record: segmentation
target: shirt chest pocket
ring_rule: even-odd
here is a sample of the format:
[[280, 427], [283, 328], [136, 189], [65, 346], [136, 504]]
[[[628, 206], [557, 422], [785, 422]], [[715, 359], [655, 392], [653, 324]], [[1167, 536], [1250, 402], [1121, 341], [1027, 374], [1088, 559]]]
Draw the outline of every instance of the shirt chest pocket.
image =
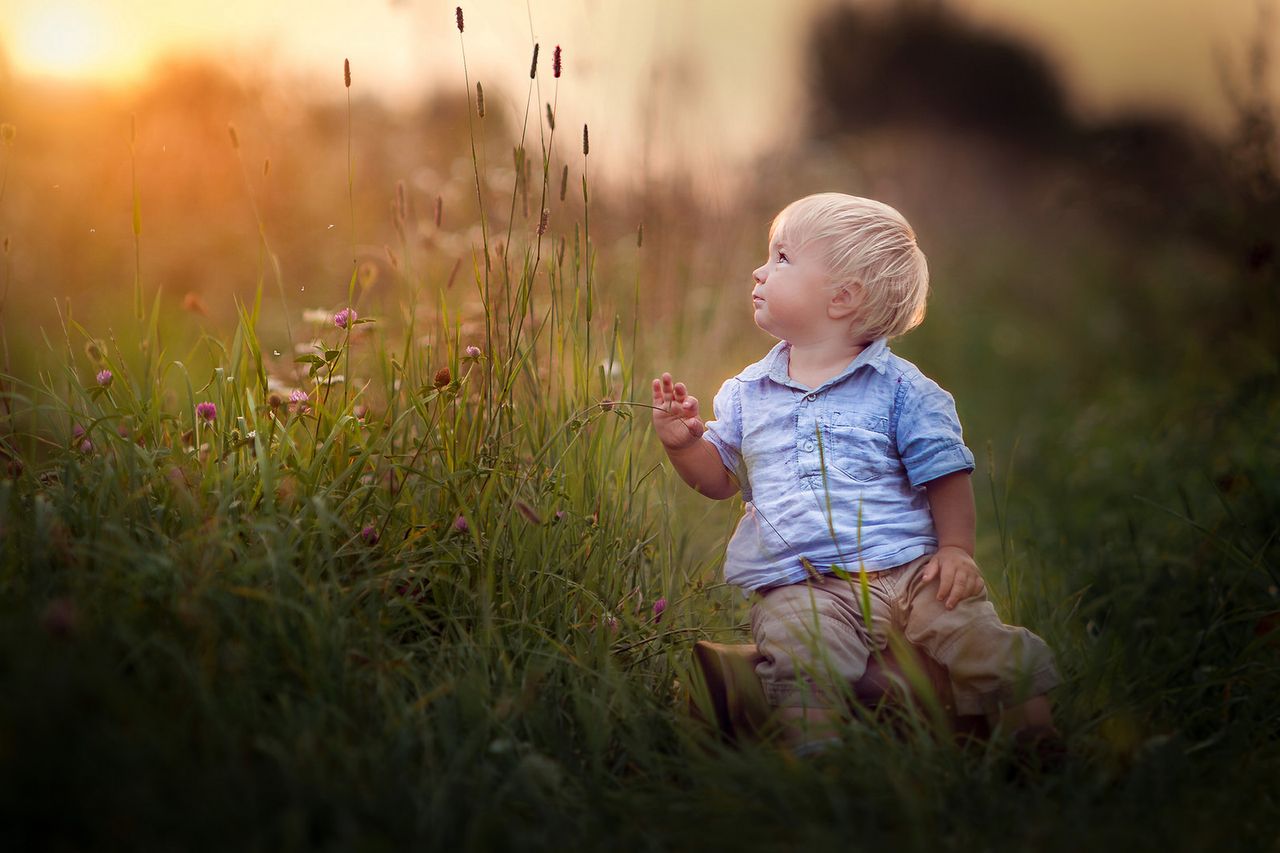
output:
[[860, 412], [829, 412], [825, 418], [824, 440], [824, 455], [826, 464], [834, 476], [841, 476], [859, 482], [873, 481], [893, 472], [900, 466], [898, 455], [890, 440], [888, 418]]

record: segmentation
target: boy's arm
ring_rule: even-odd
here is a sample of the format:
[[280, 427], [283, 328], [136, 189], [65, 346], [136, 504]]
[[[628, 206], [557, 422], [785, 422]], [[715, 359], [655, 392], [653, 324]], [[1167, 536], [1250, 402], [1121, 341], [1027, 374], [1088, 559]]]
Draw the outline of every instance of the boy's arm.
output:
[[669, 373], [664, 373], [661, 378], [653, 380], [653, 418], [655, 429], [673, 465], [686, 483], [700, 493], [715, 499], [725, 499], [737, 494], [740, 486], [725, 466], [716, 447], [702, 437], [706, 427], [698, 415], [698, 400], [688, 394], [684, 383], [674, 383]]
[[931, 480], [925, 486], [940, 549], [926, 565], [922, 579], [927, 584], [936, 576], [940, 578], [938, 600], [946, 599], [946, 609], [953, 609], [960, 600], [980, 594], [985, 585], [973, 557], [975, 546], [976, 512], [969, 472], [959, 471]]

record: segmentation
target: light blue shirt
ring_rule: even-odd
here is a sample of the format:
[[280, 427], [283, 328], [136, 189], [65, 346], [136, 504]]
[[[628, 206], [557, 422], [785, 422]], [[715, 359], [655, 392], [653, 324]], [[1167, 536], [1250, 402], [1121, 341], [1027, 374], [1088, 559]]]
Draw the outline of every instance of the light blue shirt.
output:
[[937, 537], [923, 484], [949, 473], [974, 470], [974, 456], [964, 444], [953, 397], [910, 362], [893, 354], [883, 338], [866, 347], [841, 373], [812, 390], [789, 378], [789, 344], [781, 341], [761, 360], [725, 382], [713, 401], [714, 416], [705, 433], [741, 486], [746, 510], [726, 549], [725, 581], [749, 589], [797, 582], [808, 576], [802, 557], [823, 573], [838, 565], [849, 571], [891, 569], [937, 549]]

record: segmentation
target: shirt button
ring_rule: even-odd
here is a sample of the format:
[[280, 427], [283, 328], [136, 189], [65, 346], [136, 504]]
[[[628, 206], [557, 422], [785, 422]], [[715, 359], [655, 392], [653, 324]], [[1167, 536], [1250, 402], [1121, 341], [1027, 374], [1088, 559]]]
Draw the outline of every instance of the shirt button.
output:
[[816, 399], [816, 394], [811, 393], [805, 396], [805, 400], [811, 402]]
[[805, 441], [802, 446], [804, 451], [808, 452], [812, 452], [815, 448], [815, 443], [812, 441]]

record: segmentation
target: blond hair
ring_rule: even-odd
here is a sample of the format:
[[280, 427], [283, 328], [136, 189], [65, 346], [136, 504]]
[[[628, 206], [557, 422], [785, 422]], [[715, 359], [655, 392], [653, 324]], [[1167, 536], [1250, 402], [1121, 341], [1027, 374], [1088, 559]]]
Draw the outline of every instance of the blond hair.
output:
[[770, 228], [770, 243], [776, 239], [796, 248], [816, 243], [834, 289], [851, 285], [862, 288], [862, 300], [855, 318], [854, 332], [860, 341], [900, 336], [923, 322], [929, 286], [928, 263], [907, 220], [896, 209], [882, 202], [840, 193], [819, 193], [791, 202], [776, 216]]

